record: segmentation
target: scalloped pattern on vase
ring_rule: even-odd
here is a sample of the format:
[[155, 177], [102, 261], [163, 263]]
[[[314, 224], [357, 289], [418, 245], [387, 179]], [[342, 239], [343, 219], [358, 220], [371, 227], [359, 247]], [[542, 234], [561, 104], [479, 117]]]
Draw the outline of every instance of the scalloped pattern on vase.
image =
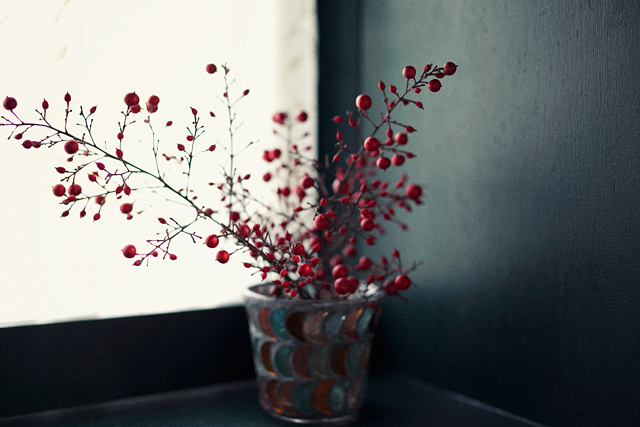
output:
[[279, 418], [301, 421], [319, 421], [330, 422], [356, 418], [362, 403], [367, 376], [374, 329], [379, 317], [382, 303], [380, 298], [372, 309], [366, 300], [349, 304], [318, 304], [317, 308], [310, 304], [300, 304], [277, 305], [263, 299], [245, 301], [251, 331], [260, 402], [267, 411]]

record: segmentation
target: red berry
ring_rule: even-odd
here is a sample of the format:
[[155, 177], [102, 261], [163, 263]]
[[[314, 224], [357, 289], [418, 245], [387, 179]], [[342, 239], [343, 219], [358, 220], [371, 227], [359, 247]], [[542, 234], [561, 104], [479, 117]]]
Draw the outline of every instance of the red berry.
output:
[[369, 231], [373, 230], [374, 226], [374, 222], [369, 218], [364, 218], [360, 223], [361, 228], [365, 231], [369, 232]]
[[247, 89], [243, 91], [243, 96], [247, 96], [250, 92], [249, 89]]
[[421, 187], [415, 184], [410, 184], [406, 187], [405, 191], [406, 195], [411, 199], [417, 199], [422, 195], [422, 191]]
[[338, 116], [334, 116], [332, 120], [333, 120], [334, 123], [340, 123], [344, 120], [343, 117], [336, 115]]
[[121, 203], [120, 209], [121, 213], [125, 214], [129, 214], [133, 209], [133, 205], [130, 203], [123, 203], [122, 205]]
[[394, 154], [391, 160], [393, 165], [397, 166], [401, 166], [404, 162], [405, 161], [405, 157], [403, 155], [399, 154]]
[[127, 93], [124, 98], [125, 103], [128, 107], [132, 107], [139, 104], [140, 100], [138, 95], [134, 92], [130, 93]]
[[134, 114], [136, 114], [140, 112], [141, 110], [141, 108], [139, 104], [137, 104], [131, 107], [130, 106], [130, 111]]
[[379, 148], [380, 144], [378, 139], [374, 137], [368, 137], [364, 142], [364, 148], [370, 152], [375, 151]]
[[131, 188], [125, 185], [123, 189], [124, 192], [127, 196], [131, 194]]
[[386, 282], [385, 281], [386, 285], [384, 285], [384, 289], [386, 294], [389, 295], [393, 295], [397, 294], [398, 290], [398, 289], [394, 284], [393, 282], [389, 281], [388, 283]]
[[346, 246], [345, 246], [342, 252], [343, 252], [343, 255], [347, 257], [352, 257], [356, 256], [357, 250], [355, 246], [351, 244], [350, 244]]
[[345, 277], [341, 277], [334, 281], [334, 288], [337, 293], [341, 295], [347, 294], [351, 292], [351, 283]]
[[384, 91], [386, 86], [385, 86], [384, 82], [380, 81], [379, 80], [378, 86], [379, 90]]
[[224, 264], [228, 262], [229, 260], [229, 253], [225, 250], [220, 250], [216, 255], [216, 260], [221, 263]]
[[29, 149], [33, 146], [33, 142], [29, 140], [25, 140], [22, 144], [22, 145], [25, 149]]
[[333, 190], [336, 194], [343, 193], [347, 193], [349, 190], [349, 182], [345, 181], [341, 183], [340, 179], [336, 178], [332, 184], [332, 188]]
[[216, 72], [217, 70], [217, 68], [215, 64], [211, 64], [211, 63], [206, 65], [206, 72], [210, 74], [212, 74]]
[[283, 125], [285, 122], [287, 118], [287, 114], [283, 112], [277, 112], [272, 116], [272, 120], [277, 123], [281, 125]]
[[106, 200], [104, 195], [99, 195], [95, 197], [95, 201], [98, 205], [102, 205], [101, 206], [105, 204]]
[[155, 106], [157, 110], [157, 107], [160, 101], [159, 97], [155, 95], [151, 95], [148, 99], [147, 104], [147, 106]]
[[269, 174], [268, 172], [263, 175], [263, 181], [268, 182], [270, 181], [272, 177], [270, 173]]
[[64, 97], [64, 101], [67, 103], [69, 103], [71, 101], [71, 97], [69, 93], [67, 92]]
[[343, 264], [338, 264], [333, 267], [332, 272], [332, 276], [337, 279], [337, 278], [346, 277], [348, 274], [348, 268]]
[[305, 174], [302, 178], [300, 182], [300, 185], [305, 189], [307, 189], [313, 186], [314, 184], [314, 180], [310, 176]]
[[3, 102], [3, 106], [6, 110], [11, 111], [17, 107], [17, 101], [15, 98], [7, 96], [4, 100]]
[[408, 141], [408, 137], [405, 133], [399, 132], [397, 132], [394, 137], [395, 141], [400, 145], [405, 145]]
[[304, 111], [300, 111], [296, 117], [296, 120], [300, 122], [305, 122], [308, 118], [308, 116], [306, 112]]
[[65, 186], [61, 184], [57, 184], [52, 188], [53, 194], [57, 197], [63, 197], [66, 192]]
[[363, 110], [367, 110], [371, 107], [372, 103], [371, 99], [368, 95], [364, 94], [360, 94], [356, 99], [356, 105], [358, 109]]
[[170, 260], [175, 260], [177, 259], [177, 255], [173, 254], [170, 254], [169, 256]]
[[347, 277], [347, 279], [350, 285], [350, 293], [352, 293], [356, 291], [358, 287], [360, 282], [359, 281], [356, 277], [352, 276]]
[[75, 154], [78, 150], [79, 146], [78, 142], [74, 140], [68, 140], [64, 145], [64, 149], [67, 154], [71, 155]]
[[101, 218], [101, 214], [99, 213], [95, 213], [93, 217], [93, 220], [96, 221], [100, 219]]
[[394, 285], [400, 290], [407, 290], [410, 286], [411, 285], [411, 281], [406, 275], [402, 274], [401, 274], [396, 277], [394, 281]]
[[427, 85], [429, 90], [433, 92], [438, 92], [441, 88], [441, 83], [439, 80], [435, 79], [431, 80], [430, 80]]
[[123, 255], [127, 258], [132, 258], [136, 256], [137, 252], [137, 250], [135, 246], [130, 244], [128, 245], [127, 245], [122, 249]]
[[45, 98], [42, 103], [42, 106], [43, 110], [47, 110], [49, 108], [49, 104], [46, 100]]
[[117, 139], [121, 141], [124, 137], [123, 133], [121, 132], [117, 134]]
[[78, 196], [81, 193], [82, 189], [80, 185], [73, 183], [75, 184], [70, 185], [68, 189], [70, 195], [74, 196]]
[[97, 108], [98, 107], [94, 106], [90, 108], [90, 114], [94, 114], [96, 112]]
[[297, 273], [301, 276], [309, 276], [312, 274], [312, 270], [311, 266], [305, 263], [301, 264], [300, 264], [297, 269]]
[[410, 79], [415, 77], [416, 73], [416, 69], [412, 66], [408, 66], [403, 69], [403, 75], [406, 79]]
[[324, 214], [320, 214], [315, 217], [314, 221], [314, 225], [317, 230], [323, 230], [329, 227], [330, 223], [326, 216]]
[[116, 156], [120, 159], [124, 158], [123, 157], [123, 151], [121, 149], [117, 149], [115, 150], [116, 152]]
[[364, 257], [361, 257], [356, 268], [356, 269], [361, 270], [367, 270], [371, 267], [372, 263], [371, 259], [366, 256], [362, 256]]
[[376, 162], [377, 167], [381, 169], [386, 170], [391, 165], [391, 161], [388, 158], [384, 157], [380, 157]]
[[455, 64], [451, 62], [446, 62], [443, 67], [443, 71], [445, 75], [452, 75], [456, 72], [457, 68], [456, 64]]
[[393, 94], [397, 93], [397, 90], [396, 86], [392, 85], [390, 87], [390, 92], [395, 93]]

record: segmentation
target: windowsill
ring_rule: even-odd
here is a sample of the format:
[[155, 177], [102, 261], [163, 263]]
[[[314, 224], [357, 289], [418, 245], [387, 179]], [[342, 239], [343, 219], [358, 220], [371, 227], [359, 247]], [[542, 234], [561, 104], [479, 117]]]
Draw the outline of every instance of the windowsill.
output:
[[[119, 400], [92, 405], [0, 419], [0, 427], [18, 426], [31, 427], [43, 426], [56, 427], [104, 427], [117, 425], [122, 427], [214, 425], [237, 426], [282, 426], [290, 424], [272, 418], [263, 411], [258, 402], [254, 380], [242, 380], [180, 391]], [[428, 425], [433, 427], [446, 426], [496, 426], [511, 427], [540, 426], [535, 423], [449, 391], [443, 390], [416, 379], [388, 371], [372, 375], [360, 419], [355, 425], [383, 426], [398, 425], [409, 427]]]

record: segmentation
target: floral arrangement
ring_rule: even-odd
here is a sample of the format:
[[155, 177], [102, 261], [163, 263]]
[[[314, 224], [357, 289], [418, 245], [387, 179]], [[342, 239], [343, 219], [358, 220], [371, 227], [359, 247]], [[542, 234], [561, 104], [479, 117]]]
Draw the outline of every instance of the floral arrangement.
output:
[[[254, 142], [245, 143], [238, 151], [236, 105], [249, 95], [249, 90], [233, 93], [229, 67], [207, 64], [206, 72], [223, 78], [224, 93], [220, 96], [225, 112], [228, 138], [225, 144], [209, 141], [204, 134], [203, 118], [196, 109], [191, 108], [192, 121], [182, 142], [167, 146], [161, 145], [152, 119], [160, 104], [160, 97], [152, 94], [144, 104], [135, 92], [124, 95], [125, 110], [116, 135], [102, 143], [93, 132], [93, 121], [99, 117], [96, 107], [80, 108], [78, 131], [71, 128], [71, 94], [65, 93], [64, 123], [54, 125], [48, 117], [49, 103], [44, 99], [35, 121], [24, 120], [17, 114], [17, 99], [7, 96], [2, 105], [10, 114], [1, 117], [0, 126], [10, 129], [9, 139], [17, 140], [25, 149], [33, 150], [46, 148], [64, 151], [68, 164], [54, 167], [62, 178], [51, 189], [63, 206], [62, 218], [74, 212], [81, 218], [88, 216], [100, 221], [102, 209], [117, 209], [129, 219], [144, 217], [145, 211], [137, 211], [131, 196], [150, 192], [178, 205], [191, 214], [186, 220], [173, 217], [155, 217], [160, 231], [143, 246], [138, 243], [125, 245], [121, 252], [137, 266], [146, 265], [154, 258], [176, 260], [178, 255], [171, 251], [171, 244], [177, 237], [186, 237], [204, 246], [203, 250], [214, 250], [216, 263], [225, 264], [244, 253], [241, 261], [250, 273], [271, 284], [270, 295], [286, 298], [339, 299], [366, 290], [372, 283], [382, 287], [388, 295], [398, 295], [413, 284], [407, 275], [419, 265], [404, 266], [396, 249], [376, 262], [367, 256], [358, 256], [357, 242], [376, 245], [376, 233], [384, 233], [382, 220], [406, 230], [407, 226], [397, 218], [399, 213], [421, 204], [422, 186], [409, 182], [405, 173], [395, 184], [379, 179], [380, 173], [391, 167], [401, 167], [415, 156], [406, 148], [416, 129], [396, 119], [396, 113], [410, 107], [424, 109], [422, 102], [413, 99], [424, 92], [439, 92], [442, 78], [456, 73], [456, 64], [448, 62], [441, 66], [426, 65], [420, 75], [412, 65], [402, 69], [403, 83], [400, 87], [377, 84], [385, 105], [379, 117], [371, 113], [372, 98], [364, 93], [355, 99], [357, 111], [335, 116], [332, 121], [344, 128], [336, 133], [336, 154], [320, 160], [308, 154], [311, 147], [301, 145], [309, 133], [297, 131], [309, 118], [304, 111], [292, 116], [284, 112], [273, 114], [274, 132], [283, 142], [280, 146], [260, 150], [263, 159], [272, 169], [260, 178], [274, 187], [273, 203], [253, 193], [248, 183], [255, 177], [237, 170], [233, 160]], [[148, 126], [151, 167], [128, 155], [127, 137], [132, 126]], [[207, 183], [206, 188], [195, 188], [191, 180], [195, 167], [212, 164], [199, 159], [222, 154], [227, 156], [223, 167], [212, 175], [220, 178]], [[177, 176], [168, 173], [167, 168], [181, 171]], [[208, 232], [199, 234], [197, 225]], [[173, 126], [170, 120], [163, 127]]]

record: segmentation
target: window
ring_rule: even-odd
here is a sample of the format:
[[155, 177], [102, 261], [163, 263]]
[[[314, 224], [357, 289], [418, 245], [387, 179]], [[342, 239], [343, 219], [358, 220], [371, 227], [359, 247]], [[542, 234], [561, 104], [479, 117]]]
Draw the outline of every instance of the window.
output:
[[[275, 110], [307, 110], [313, 124], [316, 116], [316, 35], [315, 2], [307, 0], [238, 1], [186, 0], [178, 3], [171, 1], [18, 1], [6, 2], [0, 20], [0, 94], [18, 98], [18, 115], [33, 118], [44, 97], [49, 101], [51, 113], [59, 114], [64, 108], [62, 98], [67, 91], [72, 95], [72, 120], [76, 120], [79, 107], [97, 105], [95, 134], [105, 138], [116, 132], [125, 93], [134, 90], [144, 99], [154, 93], [162, 98], [156, 120], [173, 120], [176, 126], [165, 138], [183, 138], [184, 129], [189, 123], [189, 106], [204, 111], [219, 109], [220, 85], [203, 71], [207, 62], [227, 63], [235, 74], [237, 89], [252, 89], [242, 112], [244, 141], [259, 140], [268, 145], [271, 128], [270, 116]], [[3, 142], [4, 152], [0, 159], [0, 182], [4, 183], [0, 223], [4, 225], [0, 263], [0, 326], [83, 318], [99, 318], [215, 307], [239, 303], [242, 287], [253, 282], [239, 262], [220, 268], [209, 251], [182, 238], [173, 249], [180, 255], [176, 262], [158, 260], [148, 267], [133, 268], [119, 253], [125, 243], [143, 242], [159, 231], [151, 216], [143, 216], [127, 221], [113, 209], [94, 224], [90, 218], [57, 218], [64, 209], [51, 194], [51, 188], [60, 178], [52, 167], [56, 161], [63, 165], [66, 157], [49, 151], [27, 152], [14, 140]], [[262, 162], [256, 157], [244, 159], [255, 176]], [[215, 134], [215, 125], [206, 122], [206, 137], [224, 139], [224, 133]], [[6, 127], [0, 133], [4, 139], [9, 135]]]

